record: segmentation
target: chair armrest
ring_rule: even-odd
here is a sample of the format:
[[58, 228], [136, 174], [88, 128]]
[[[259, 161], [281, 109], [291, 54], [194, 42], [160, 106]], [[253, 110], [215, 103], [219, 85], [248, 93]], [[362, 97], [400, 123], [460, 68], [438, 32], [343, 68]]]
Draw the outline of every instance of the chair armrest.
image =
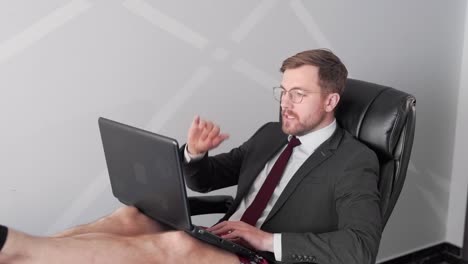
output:
[[200, 215], [207, 214], [222, 213], [226, 213], [230, 207], [233, 203], [233, 197], [226, 195], [220, 195], [216, 196], [202, 196], [188, 197], [191, 215]]

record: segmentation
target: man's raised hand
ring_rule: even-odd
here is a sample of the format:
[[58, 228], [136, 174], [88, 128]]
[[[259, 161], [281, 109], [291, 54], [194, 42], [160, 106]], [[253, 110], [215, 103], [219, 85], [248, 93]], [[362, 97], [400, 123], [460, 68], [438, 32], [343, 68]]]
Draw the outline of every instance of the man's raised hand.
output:
[[214, 124], [210, 121], [202, 120], [199, 116], [195, 116], [195, 117], [188, 132], [187, 148], [189, 153], [194, 155], [204, 153], [215, 148], [221, 144], [225, 140], [229, 137], [228, 134], [221, 134], [219, 126]]

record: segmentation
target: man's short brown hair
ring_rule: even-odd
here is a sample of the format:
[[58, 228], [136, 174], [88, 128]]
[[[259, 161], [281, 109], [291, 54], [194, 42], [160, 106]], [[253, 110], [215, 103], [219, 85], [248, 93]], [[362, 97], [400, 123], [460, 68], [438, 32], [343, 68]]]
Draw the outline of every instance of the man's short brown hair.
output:
[[306, 65], [311, 65], [319, 68], [319, 85], [324, 92], [342, 94], [344, 89], [348, 73], [348, 72], [345, 66], [338, 57], [329, 50], [325, 49], [315, 49], [301, 52], [286, 59], [279, 70], [283, 73], [288, 69], [294, 69]]

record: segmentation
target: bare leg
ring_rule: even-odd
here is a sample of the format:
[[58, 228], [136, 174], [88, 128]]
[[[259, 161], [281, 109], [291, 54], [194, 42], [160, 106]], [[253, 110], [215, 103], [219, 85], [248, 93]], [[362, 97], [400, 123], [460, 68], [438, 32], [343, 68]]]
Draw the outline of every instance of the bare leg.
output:
[[214, 263], [227, 264], [238, 264], [239, 260], [237, 256], [231, 253], [202, 242], [194, 238], [182, 231], [168, 231], [162, 233], [138, 236], [133, 238], [132, 241], [140, 248], [146, 249], [147, 252], [162, 252], [162, 254], [153, 254], [152, 262], [148, 263], [180, 263], [203, 264], [210, 264]]
[[[63, 253], [62, 257], [77, 256], [73, 259], [61, 259], [56, 263], [74, 263], [76, 258], [76, 263], [163, 263], [182, 263], [209, 264], [213, 263], [230, 264], [239, 263], [237, 256], [233, 254], [202, 242], [181, 231], [169, 231], [163, 226], [142, 214], [134, 207], [123, 207], [110, 215], [90, 224], [76, 227], [57, 235], [53, 240], [56, 246], [55, 250]], [[118, 259], [111, 258], [109, 253], [119, 251]], [[78, 254], [85, 251], [83, 255]], [[78, 250], [81, 246], [83, 249]], [[90, 257], [94, 262], [90, 261]]]
[[151, 252], [138, 246], [132, 238], [105, 234], [85, 234], [72, 237], [58, 238], [48, 238], [34, 237], [18, 232], [12, 232], [8, 238], [6, 246], [0, 255], [0, 264], [7, 264], [80, 264], [84, 263], [95, 264], [121, 264], [144, 263], [164, 263], [155, 261], [153, 253], [163, 258], [163, 253], [157, 248], [153, 248]]
[[126, 236], [135, 236], [145, 234], [150, 234], [168, 230], [169, 228], [149, 218], [143, 214], [135, 207], [126, 206], [118, 209], [110, 215], [102, 218], [93, 223], [82, 225], [68, 229], [53, 236], [54, 237], [63, 237], [89, 233], [102, 233]]
[[227, 264], [238, 264], [239, 262], [235, 255], [203, 243], [193, 238], [181, 231], [172, 231], [149, 235], [143, 235], [132, 237], [125, 237], [100, 233], [98, 234], [91, 233], [69, 237], [59, 238], [46, 238], [34, 237], [12, 230], [0, 255], [0, 264], [80, 264], [84, 263], [97, 264], [126, 264], [143, 263], [154, 264], [181, 263], [208, 264], [214, 263]]
[[[90, 233], [71, 237], [57, 238], [42, 238], [43, 245], [42, 250], [32, 257], [30, 263], [45, 264], [64, 264], [62, 263], [75, 264], [89, 263], [96, 264], [119, 264], [142, 263], [152, 263], [153, 256], [149, 254], [150, 252], [142, 250], [131, 241], [131, 237], [125, 237], [108, 234], [97, 233]], [[155, 250], [152, 253], [159, 254], [163, 253]], [[30, 264], [28, 262], [24, 264]]]

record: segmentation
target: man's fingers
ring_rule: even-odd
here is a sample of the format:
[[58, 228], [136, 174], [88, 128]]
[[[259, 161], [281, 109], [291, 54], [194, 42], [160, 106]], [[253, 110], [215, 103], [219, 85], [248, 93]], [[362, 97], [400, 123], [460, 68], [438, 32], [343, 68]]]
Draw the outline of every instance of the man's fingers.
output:
[[192, 126], [195, 127], [197, 127], [200, 122], [200, 116], [198, 115], [196, 115], [193, 120], [192, 122]]
[[201, 140], [204, 141], [208, 139], [208, 136], [211, 132], [214, 126], [212, 122], [208, 121], [206, 121], [205, 126], [203, 129], [202, 133], [200, 137]]
[[239, 231], [235, 230], [231, 232], [227, 232], [221, 236], [222, 238], [227, 239], [231, 239], [229, 240], [236, 239], [242, 238], [242, 237]]
[[220, 129], [218, 125], [213, 124], [213, 126], [207, 137], [208, 140], [212, 140], [213, 139], [220, 133]]
[[208, 122], [204, 120], [200, 120], [199, 127], [198, 125], [199, 132], [199, 136], [198, 140], [200, 141], [204, 141], [204, 139], [205, 139], [208, 132], [206, 130], [207, 124]]
[[228, 233], [229, 230], [230, 232], [230, 228], [226, 226], [223, 227], [211, 230], [208, 230], [212, 233], [218, 235]]
[[199, 130], [203, 130], [205, 128], [206, 122], [205, 120], [201, 119], [200, 119], [198, 123], [198, 128]]
[[248, 248], [254, 249], [254, 248], [246, 239], [246, 235], [247, 237], [248, 233], [243, 232], [239, 230], [236, 230], [234, 231], [221, 236], [224, 240], [225, 239], [229, 240], [233, 242], [241, 245]]
[[[209, 122], [202, 119], [201, 119], [198, 126], [198, 134], [196, 139], [197, 143], [197, 145], [202, 146], [206, 144], [202, 143], [205, 141], [208, 133], [207, 128], [207, 126]], [[203, 148], [203, 151], [206, 151], [210, 149], [205, 149], [205, 147], [201, 147]]]
[[199, 121], [200, 123], [200, 118], [197, 114], [197, 116], [195, 116], [193, 120], [189, 129], [189, 137], [198, 131]]
[[218, 224], [212, 227], [207, 229], [210, 232], [217, 235], [223, 235], [228, 233], [228, 232], [233, 230], [232, 224], [230, 222], [226, 221], [223, 222]]
[[189, 153], [193, 153], [194, 151], [194, 149], [193, 149], [197, 142], [199, 137], [199, 128], [200, 118], [197, 114], [192, 121], [191, 125], [188, 131], [187, 140], [187, 145]]
[[227, 134], [219, 134], [217, 137], [212, 140], [213, 147], [217, 147], [218, 146], [225, 140], [229, 138], [229, 135]]
[[197, 115], [193, 118], [192, 124], [189, 130], [188, 140], [189, 152], [194, 154], [208, 151], [216, 147], [230, 136], [226, 134], [220, 134], [220, 127], [212, 122], [204, 120]]
[[219, 229], [223, 227], [227, 224], [227, 221], [222, 221], [224, 222], [221, 222], [211, 227], [207, 228], [207, 231], [212, 232]]
[[188, 139], [194, 141], [198, 141], [198, 140], [205, 125], [205, 121], [204, 121], [198, 116], [196, 116], [192, 122], [189, 132]]

